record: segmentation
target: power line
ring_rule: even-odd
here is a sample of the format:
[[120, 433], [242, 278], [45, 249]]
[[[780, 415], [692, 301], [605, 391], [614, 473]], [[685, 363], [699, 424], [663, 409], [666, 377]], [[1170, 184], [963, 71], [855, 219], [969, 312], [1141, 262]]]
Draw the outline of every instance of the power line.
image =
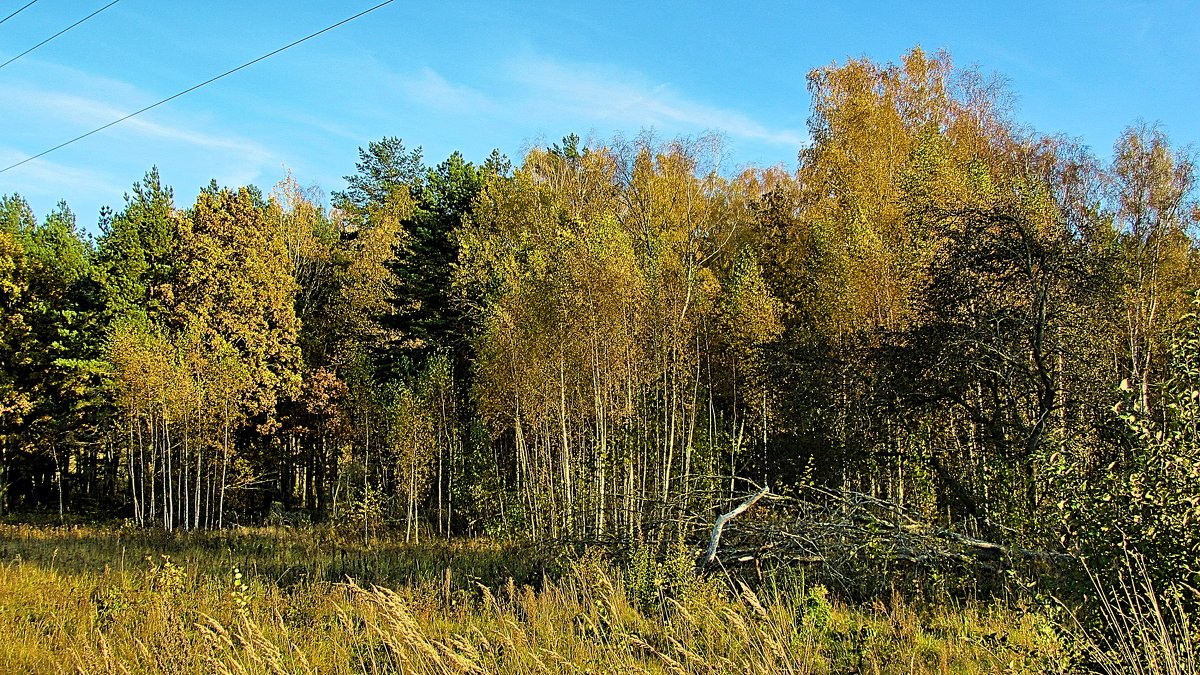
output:
[[44, 40], [0, 65], [0, 69], [6, 66], [28, 54], [58, 37], [119, 2], [119, 0], [113, 0], [111, 2]]
[[189, 93], [282, 52], [379, 9], [394, 2], [396, 0], [385, 0], [385, 1], [302, 38], [195, 85], [97, 128], [80, 135], [44, 151], [1, 169], [0, 173], [3, 173], [69, 145]]
[[37, 2], [37, 0], [32, 0], [26, 4], [2, 19], [0, 19], [0, 24], [4, 23]]

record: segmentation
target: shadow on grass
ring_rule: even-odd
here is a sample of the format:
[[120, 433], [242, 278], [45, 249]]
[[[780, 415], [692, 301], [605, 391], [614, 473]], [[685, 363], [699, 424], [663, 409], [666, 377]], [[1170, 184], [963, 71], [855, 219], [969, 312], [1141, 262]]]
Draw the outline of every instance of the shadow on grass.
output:
[[477, 584], [492, 586], [509, 582], [540, 588], [546, 578], [555, 578], [562, 573], [562, 556], [550, 546], [480, 539], [428, 539], [416, 544], [383, 533], [366, 543], [338, 529], [324, 526], [231, 528], [219, 531], [174, 532], [88, 525], [53, 526], [21, 524], [0, 524], [0, 562], [21, 561], [65, 574], [85, 574], [140, 571], [164, 556], [198, 576], [228, 576], [235, 567], [260, 583], [286, 590], [319, 582], [337, 583], [352, 580], [361, 586], [436, 585], [452, 590], [475, 589]]

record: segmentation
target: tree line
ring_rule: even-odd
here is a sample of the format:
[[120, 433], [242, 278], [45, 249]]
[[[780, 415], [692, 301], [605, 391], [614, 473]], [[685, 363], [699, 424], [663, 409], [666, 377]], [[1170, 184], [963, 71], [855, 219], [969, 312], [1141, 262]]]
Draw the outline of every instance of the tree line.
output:
[[799, 150], [797, 167], [722, 171], [719, 138], [580, 140], [531, 149], [516, 166], [497, 152], [476, 165], [457, 152], [434, 166], [393, 136], [366, 145], [346, 187], [328, 200], [290, 176], [271, 190], [211, 185], [183, 206], [153, 169], [126, 194], [121, 210], [102, 212], [98, 237], [83, 234], [65, 203], [39, 221], [18, 195], [0, 201], [0, 509], [81, 513], [116, 512], [145, 527], [208, 528], [260, 518], [272, 507], [350, 523], [391, 522], [411, 536], [506, 531], [575, 539], [658, 537], [685, 513], [709, 513], [754, 482], [778, 487], [813, 484], [868, 493], [980, 536], [1098, 554], [1132, 545], [1186, 562], [1200, 553], [1192, 522], [1200, 508], [1200, 463], [1194, 438], [1200, 411], [1200, 329], [1192, 312], [1197, 278], [1193, 157], [1154, 126], [1132, 125], [1117, 139], [1108, 162], [1070, 138], [1042, 135], [1015, 123], [1005, 87], [975, 69], [955, 68], [948, 54], [911, 50], [896, 64], [851, 59], [809, 73], [811, 143]]

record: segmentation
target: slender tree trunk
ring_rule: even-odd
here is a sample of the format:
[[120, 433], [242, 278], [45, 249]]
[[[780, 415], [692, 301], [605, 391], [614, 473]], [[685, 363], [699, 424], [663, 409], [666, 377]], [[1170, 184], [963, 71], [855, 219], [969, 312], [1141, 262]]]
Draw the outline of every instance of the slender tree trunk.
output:
[[200, 525], [201, 503], [201, 480], [202, 472], [203, 444], [197, 448], [196, 455], [195, 497], [194, 500], [194, 510], [193, 529], [199, 529]]
[[765, 385], [761, 393], [762, 411], [762, 457], [763, 461], [762, 474], [762, 479], [765, 485], [768, 477], [768, 435], [769, 423], [767, 395]]
[[62, 471], [58, 448], [56, 443], [51, 446], [55, 469], [55, 474], [57, 486], [58, 498], [58, 508], [60, 524], [64, 523], [64, 493]]
[[363, 523], [364, 545], [369, 545], [368, 515], [369, 473], [370, 427], [369, 414], [364, 417], [365, 444], [364, 445], [364, 461], [363, 468], [364, 472], [363, 483]]
[[164, 470], [163, 490], [164, 494], [164, 527], [169, 532], [173, 531], [174, 523], [174, 486], [170, 433], [170, 427], [164, 410], [163, 438]]
[[6, 515], [7, 511], [8, 491], [8, 473], [7, 469], [8, 465], [7, 454], [7, 437], [0, 434], [0, 516]]
[[596, 421], [598, 451], [593, 459], [593, 486], [596, 501], [595, 510], [595, 529], [598, 534], [603, 534], [605, 529], [605, 476], [608, 459], [607, 426], [606, 413], [601, 380], [599, 357], [595, 343], [593, 343], [593, 384]]
[[157, 518], [158, 514], [157, 507], [157, 493], [155, 483], [157, 476], [158, 469], [157, 464], [157, 458], [160, 444], [157, 437], [158, 429], [155, 423], [153, 412], [151, 412], [148, 419], [148, 434], [151, 446], [149, 450], [150, 465], [148, 468], [150, 475], [150, 507], [149, 518], [152, 522]]
[[574, 533], [573, 522], [574, 503], [571, 466], [572, 462], [568, 433], [565, 388], [565, 354], [560, 360], [560, 400], [561, 452], [564, 505], [564, 527], [568, 533]]
[[134, 457], [134, 417], [131, 412], [129, 419], [129, 482], [134, 511], [134, 518], [140, 527], [143, 523], [137, 487], [137, 478], [135, 470]]
[[180, 501], [180, 524], [185, 531], [189, 529], [191, 512], [189, 487], [190, 483], [190, 433], [188, 421], [185, 416], [183, 420], [184, 426], [184, 434], [182, 452], [180, 459], [180, 481], [178, 489]]
[[682, 503], [684, 508], [688, 508], [691, 499], [692, 481], [691, 482], [695, 432], [698, 413], [698, 392], [701, 379], [701, 372], [702, 360], [700, 348], [700, 335], [696, 334], [696, 367], [692, 390], [690, 409], [691, 413], [685, 442], [685, 451], [683, 472]]
[[447, 531], [444, 522], [443, 488], [444, 463], [446, 452], [450, 448], [447, 439], [447, 430], [445, 396], [445, 391], [439, 391], [439, 399], [441, 418], [438, 436], [437, 463], [437, 518], [438, 522], [437, 529], [440, 535], [447, 536]]
[[315, 480], [316, 498], [316, 507], [317, 515], [323, 520], [327, 517], [328, 503], [328, 460], [327, 434], [323, 422], [319, 431], [317, 450], [318, 456], [315, 464], [316, 474]]
[[227, 397], [224, 403], [224, 423], [223, 452], [219, 500], [217, 517], [218, 529], [223, 529], [223, 518], [226, 488], [227, 484], [227, 474], [230, 452], [229, 448], [230, 434], [229, 403]]
[[[415, 525], [414, 519], [415, 515], [416, 493], [416, 457], [415, 452], [416, 448], [414, 443], [413, 451], [410, 455], [408, 489], [407, 530], [413, 532], [413, 536], [415, 543], [419, 543], [419, 532]], [[409, 539], [406, 532], [406, 540]]]

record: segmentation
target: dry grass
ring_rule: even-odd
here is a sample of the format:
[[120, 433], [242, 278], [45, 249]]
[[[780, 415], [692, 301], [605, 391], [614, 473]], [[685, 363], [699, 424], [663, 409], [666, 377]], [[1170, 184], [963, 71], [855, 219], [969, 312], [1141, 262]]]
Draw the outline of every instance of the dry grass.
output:
[[[820, 587], [792, 586], [758, 593], [714, 579], [675, 580], [647, 601], [645, 589], [631, 589], [636, 580], [598, 556], [585, 556], [548, 581], [530, 571], [550, 564], [490, 542], [463, 542], [410, 550], [377, 541], [377, 549], [323, 551], [320, 533], [263, 531], [173, 538], [98, 530], [57, 531], [0, 526], [4, 564], [0, 566], [0, 672], [227, 673], [928, 673], [1057, 672], [1066, 668], [1067, 657], [1050, 623], [1039, 615], [986, 606], [953, 608], [914, 607], [899, 601], [857, 609], [830, 602]], [[328, 568], [384, 565], [376, 550], [385, 550], [399, 560], [367, 582], [353, 575], [339, 582], [323, 577]], [[306, 551], [306, 577], [273, 576], [277, 560], [285, 563]], [[499, 576], [476, 576], [471, 570], [491, 570]]]
[[1094, 591], [1097, 623], [1089, 629], [1076, 619], [1075, 624], [1082, 638], [1083, 650], [1095, 670], [1111, 675], [1193, 675], [1198, 674], [1195, 629], [1189, 620], [1188, 603], [1194, 608], [1199, 593], [1194, 588], [1167, 588], [1163, 594], [1155, 586], [1144, 558], [1134, 553], [1127, 553], [1122, 570], [1113, 575], [1101, 575], [1084, 566]]

